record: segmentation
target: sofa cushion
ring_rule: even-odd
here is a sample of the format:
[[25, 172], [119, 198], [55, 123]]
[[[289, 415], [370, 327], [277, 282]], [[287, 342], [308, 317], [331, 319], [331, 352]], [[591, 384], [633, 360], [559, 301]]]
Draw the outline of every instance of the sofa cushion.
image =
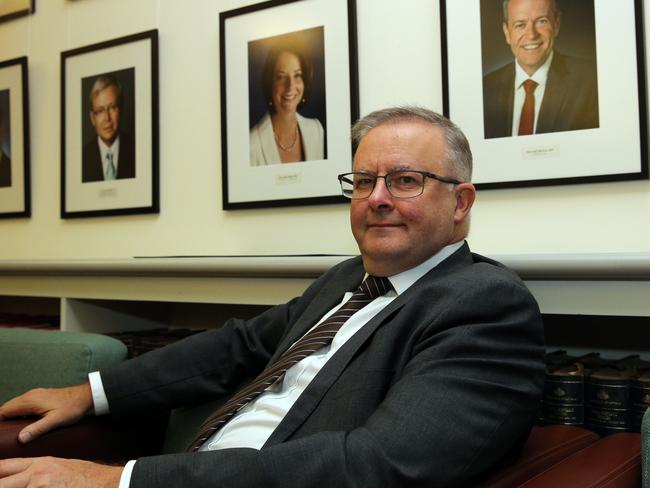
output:
[[15, 396], [35, 387], [58, 387], [74, 385], [85, 381], [89, 372], [95, 371], [125, 360], [127, 356], [127, 347], [116, 339], [99, 334], [79, 332], [36, 330], [17, 328], [0, 329], [0, 404]]

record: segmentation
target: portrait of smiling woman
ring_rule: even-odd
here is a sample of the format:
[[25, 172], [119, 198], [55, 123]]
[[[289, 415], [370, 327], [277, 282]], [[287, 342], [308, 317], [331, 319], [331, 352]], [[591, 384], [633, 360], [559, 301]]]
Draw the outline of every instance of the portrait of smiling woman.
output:
[[[259, 166], [324, 159], [326, 155], [325, 146], [325, 128], [318, 116], [309, 116], [314, 112], [324, 118], [324, 94], [321, 89], [318, 95], [314, 89], [315, 68], [310, 43], [304, 41], [314, 37], [312, 32], [308, 37], [302, 31], [263, 40], [268, 47], [261, 70], [257, 76], [251, 75], [251, 88], [255, 91], [255, 84], [264, 101], [264, 114], [253, 124], [254, 117], [251, 113], [250, 148], [250, 166]], [[321, 67], [318, 71], [318, 87], [323, 84]], [[322, 28], [315, 28], [308, 31], [319, 31], [322, 40]]]

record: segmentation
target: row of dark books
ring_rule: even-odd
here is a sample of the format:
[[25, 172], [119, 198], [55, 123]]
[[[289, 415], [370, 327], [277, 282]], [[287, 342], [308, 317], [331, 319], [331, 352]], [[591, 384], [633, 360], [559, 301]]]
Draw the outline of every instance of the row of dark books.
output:
[[564, 351], [555, 351], [547, 354], [546, 358], [547, 368], [543, 399], [540, 411], [539, 422], [545, 425], [561, 424], [583, 426], [598, 433], [603, 436], [619, 432], [639, 432], [643, 415], [650, 404], [650, 361], [646, 361], [635, 355], [614, 359], [605, 359], [595, 352], [578, 357], [570, 356]]
[[196, 333], [204, 331], [199, 329], [190, 329], [184, 328], [180, 329], [162, 328], [137, 331], [131, 331], [106, 334], [123, 342], [127, 347], [129, 357], [135, 357], [147, 352], [160, 348]]
[[46, 315], [22, 314], [12, 313], [0, 313], [0, 328], [13, 328], [18, 327], [22, 328], [52, 330], [58, 330], [60, 321], [58, 316]]

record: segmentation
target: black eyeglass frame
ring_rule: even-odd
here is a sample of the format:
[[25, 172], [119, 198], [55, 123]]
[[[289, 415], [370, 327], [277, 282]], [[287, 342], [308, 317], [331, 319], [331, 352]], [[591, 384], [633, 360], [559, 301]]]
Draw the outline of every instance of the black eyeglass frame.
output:
[[[423, 193], [425, 180], [423, 178], [421, 189], [418, 194], [406, 197], [398, 196], [394, 195], [391, 189], [391, 185], [388, 184], [386, 178], [397, 173], [417, 173], [429, 178], [445, 183], [455, 185], [461, 184], [462, 182], [453, 178], [440, 176], [430, 172], [419, 170], [401, 169], [399, 170], [391, 171], [382, 176], [362, 171], [351, 172], [340, 174], [337, 177], [341, 186], [342, 193], [346, 198], [358, 200], [369, 198], [376, 186], [377, 180], [383, 177], [385, 185], [392, 197], [400, 199], [404, 199], [415, 198]], [[351, 175], [362, 175], [374, 178], [372, 188], [366, 197], [354, 197], [345, 193], [342, 187], [343, 179]]]

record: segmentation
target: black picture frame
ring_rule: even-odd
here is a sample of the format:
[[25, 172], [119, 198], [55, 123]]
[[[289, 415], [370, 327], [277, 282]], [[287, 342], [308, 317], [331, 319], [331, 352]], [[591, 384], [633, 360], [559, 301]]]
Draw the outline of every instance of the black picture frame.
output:
[[[336, 175], [350, 170], [352, 154], [350, 136], [350, 124], [358, 118], [358, 86], [355, 0], [273, 0], [220, 13], [220, 57], [222, 206], [225, 210], [343, 203], [347, 201], [341, 194]], [[311, 61], [313, 75], [302, 94], [310, 92], [298, 109], [313, 127], [321, 126], [321, 136], [297, 123], [295, 142], [299, 133], [305, 159], [289, 164], [279, 164], [280, 150], [274, 141], [269, 106], [263, 75], [266, 58], [273, 59], [269, 53], [281, 51], [288, 44], [292, 50], [302, 50]], [[322, 151], [316, 148], [322, 140]]]
[[[158, 84], [158, 30], [151, 30], [61, 52], [61, 219], [155, 213], [159, 213], [159, 123]], [[113, 124], [111, 131], [119, 134], [119, 146], [117, 150], [117, 179], [105, 180], [101, 167], [101, 130], [94, 128], [104, 122]], [[113, 98], [121, 100], [116, 110], [117, 124], [107, 109], [101, 111], [101, 121], [97, 112], [92, 111], [93, 97], [90, 92], [99, 95], [107, 90], [111, 91]]]
[[[475, 158], [474, 182], [479, 189], [526, 187], [648, 179], [647, 118], [642, 0], [623, 0], [615, 3], [586, 1], [557, 0], [558, 9], [562, 12], [560, 33], [555, 40], [554, 55], [537, 124], [547, 127], [548, 132], [516, 137], [502, 131], [514, 131], [511, 125], [517, 109], [504, 109], [500, 116], [494, 116], [493, 106], [511, 106], [514, 83], [508, 82], [512, 89], [495, 93], [494, 80], [508, 69], [514, 74], [514, 56], [506, 43], [502, 23], [502, 0], [458, 1], [440, 0], [441, 18], [444, 114], [459, 125], [468, 136]], [[564, 120], [565, 126], [541, 123], [545, 100], [556, 100], [551, 79], [556, 61], [558, 66], [562, 58], [582, 61], [596, 66], [595, 76], [597, 117], [591, 124], [571, 126], [564, 112], [554, 112], [556, 120]], [[577, 84], [567, 81], [562, 87], [567, 107]]]
[[27, 56], [0, 62], [0, 219], [17, 218], [31, 217], [30, 139], [28, 63]]
[[0, 6], [0, 23], [33, 14], [36, 8], [35, 4], [35, 0], [22, 0], [18, 6], [13, 6], [9, 5], [9, 7], [4, 6]]

